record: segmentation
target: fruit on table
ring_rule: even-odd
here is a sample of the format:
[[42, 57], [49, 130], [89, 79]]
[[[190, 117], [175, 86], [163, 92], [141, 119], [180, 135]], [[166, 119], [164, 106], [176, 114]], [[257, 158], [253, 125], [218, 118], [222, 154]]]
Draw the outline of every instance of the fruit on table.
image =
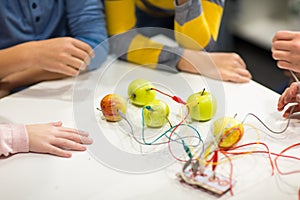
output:
[[107, 121], [116, 122], [121, 120], [122, 118], [119, 112], [122, 112], [124, 115], [126, 112], [126, 102], [125, 98], [117, 94], [109, 94], [102, 98], [102, 99], [100, 103], [101, 110], [104, 116]]
[[143, 115], [145, 124], [149, 127], [154, 128], [158, 128], [164, 126], [168, 120], [169, 112], [170, 112], [169, 107], [164, 101], [158, 100], [157, 99], [145, 105], [145, 107], [143, 107], [144, 111]]
[[187, 100], [187, 106], [189, 107], [190, 111], [190, 116], [193, 120], [200, 121], [207, 121], [209, 120], [215, 115], [217, 107], [217, 103], [215, 97], [210, 93], [206, 91], [202, 91], [202, 92], [195, 93], [189, 96]]
[[213, 127], [212, 131], [213, 133], [215, 138], [217, 138], [219, 148], [224, 149], [229, 149], [234, 146], [239, 142], [242, 137], [244, 133], [244, 128], [243, 124], [234, 118], [228, 117], [222, 117], [217, 120], [213, 123]]
[[151, 88], [155, 88], [154, 87], [151, 82], [145, 79], [137, 79], [133, 81], [132, 81], [128, 87], [128, 96], [131, 103], [137, 106], [143, 106], [150, 102], [154, 100], [156, 96], [156, 92], [155, 90], [151, 90]]

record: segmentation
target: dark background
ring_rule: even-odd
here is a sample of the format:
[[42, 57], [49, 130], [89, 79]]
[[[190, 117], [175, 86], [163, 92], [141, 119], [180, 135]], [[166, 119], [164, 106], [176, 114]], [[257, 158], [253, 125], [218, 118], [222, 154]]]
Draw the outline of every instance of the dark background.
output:
[[[243, 36], [235, 33], [231, 26], [232, 22], [241, 14], [239, 8], [239, 0], [227, 0], [225, 6], [219, 37], [218, 42], [218, 51], [232, 52], [236, 52], [243, 58], [247, 65], [249, 70], [253, 76], [253, 80], [273, 90], [278, 93], [282, 93], [289, 84], [290, 78], [284, 75], [283, 70], [279, 69], [276, 65], [276, 61], [273, 60], [271, 50], [256, 44], [255, 43], [243, 38]], [[260, 30], [257, 30], [257, 34], [260, 34]], [[256, 11], [253, 11], [254, 16]]]

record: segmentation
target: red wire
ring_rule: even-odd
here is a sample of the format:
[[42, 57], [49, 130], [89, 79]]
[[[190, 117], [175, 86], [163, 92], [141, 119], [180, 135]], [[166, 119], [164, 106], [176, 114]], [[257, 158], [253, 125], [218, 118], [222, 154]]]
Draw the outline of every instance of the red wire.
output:
[[[258, 142], [254, 142], [256, 143], [249, 143], [234, 147], [231, 148], [225, 151], [221, 149], [221, 153], [229, 160], [230, 164], [230, 178], [229, 176], [230, 182], [230, 192], [232, 196], [233, 194], [232, 186], [233, 166], [232, 161], [228, 154], [238, 155], [242, 154], [255, 153], [267, 153], [270, 160], [270, 163], [272, 167], [272, 175], [274, 175], [274, 168], [275, 168], [276, 168], [279, 174], [284, 175], [288, 175], [296, 173], [300, 173], [300, 170], [298, 170], [287, 172], [282, 172], [279, 168], [277, 161], [279, 157], [282, 157], [291, 159], [300, 160], [300, 158], [298, 157], [286, 155], [283, 155], [285, 152], [295, 147], [300, 146], [300, 143], [297, 143], [290, 146], [286, 148], [279, 153], [278, 154], [276, 153], [270, 152], [269, 147], [264, 143]], [[239, 152], [230, 152], [231, 150], [235, 150], [243, 147], [253, 145], [257, 145], [255, 144], [260, 144], [266, 147], [267, 151], [259, 151]], [[272, 160], [271, 155], [275, 155], [276, 156], [274, 160], [274, 164]], [[299, 187], [298, 196], [298, 200], [300, 200], [300, 189]], [[213, 157], [209, 160], [211, 161], [213, 158]], [[275, 163], [275, 167], [274, 167], [274, 166]]]
[[172, 98], [172, 96], [166, 93], [159, 90], [155, 88], [151, 88], [151, 90], [154, 90], [162, 94], [171, 98]]
[[[249, 143], [227, 149], [226, 151], [221, 151], [224, 156], [229, 160], [230, 164], [230, 189], [231, 195], [233, 195], [232, 186], [232, 182], [233, 168], [232, 161], [228, 154], [236, 155], [252, 153], [267, 153], [272, 169], [272, 175], [274, 175], [274, 169], [276, 168], [279, 174], [283, 175], [287, 175], [295, 173], [300, 173], [300, 170], [297, 170], [289, 172], [282, 172], [279, 168], [277, 161], [279, 157], [283, 157], [298, 160], [300, 160], [300, 158], [292, 156], [284, 155], [282, 154], [289, 150], [297, 146], [300, 146], [300, 143], [295, 144], [288, 147], [283, 150], [278, 154], [271, 152], [270, 151], [268, 146], [264, 143], [258, 142], [254, 142], [256, 143]], [[229, 151], [238, 149], [247, 146], [254, 145], [258, 145], [256, 144], [260, 144], [264, 146], [267, 150], [268, 151], [260, 151], [240, 152], [229, 152]], [[181, 162], [186, 162], [186, 160], [183, 160], [176, 157], [172, 152], [170, 144], [171, 138], [176, 129], [186, 120], [189, 115], [190, 111], [189, 106], [187, 106], [188, 111], [186, 115], [175, 128], [174, 128], [170, 134], [168, 142], [168, 148], [172, 157]], [[186, 105], [186, 102], [181, 99], [181, 98], [176, 96], [172, 96], [155, 88], [151, 88], [151, 90], [154, 90], [162, 94], [171, 98], [178, 103], [180, 103]], [[214, 161], [218, 159], [216, 151], [214, 155], [209, 161], [206, 161], [209, 163], [213, 161], [212, 166], [213, 171], [214, 171], [218, 163]], [[274, 163], [274, 165], [272, 160], [271, 155], [275, 155]], [[298, 197], [299, 195], [299, 200], [300, 200], [300, 189], [299, 187]], [[274, 166], [275, 163], [275, 168]]]
[[181, 98], [176, 96], [172, 96], [166, 93], [161, 91], [161, 90], [155, 88], [151, 88], [151, 90], [154, 90], [162, 94], [171, 98], [178, 103], [186, 105], [186, 102], [181, 99]]
[[[298, 170], [287, 172], [283, 172], [279, 169], [278, 165], [277, 160], [279, 157], [284, 157], [283, 154], [284, 153], [289, 150], [295, 147], [300, 145], [300, 143], [295, 143], [297, 144], [294, 144], [288, 147], [283, 150], [275, 157], [274, 162], [278, 172], [280, 173], [278, 174], [284, 175], [288, 175], [296, 173], [300, 173], [300, 170]], [[295, 159], [300, 160], [300, 158], [294, 157], [292, 158]]]
[[218, 158], [218, 152], [217, 149], [214, 153], [213, 157], [212, 161], [213, 159], [212, 168], [213, 173], [214, 172], [217, 166]]
[[[300, 160], [300, 158], [298, 157], [286, 155], [283, 155], [286, 151], [291, 149], [297, 146], [300, 146], [300, 143], [296, 143], [286, 148], [282, 151], [279, 153], [275, 153], [268, 151], [258, 151], [240, 152], [231, 152], [227, 151], [227, 154], [237, 155], [253, 153], [267, 153], [267, 154], [276, 156], [274, 160], [274, 164], [276, 169], [277, 169], [278, 173], [282, 175], [287, 175], [296, 173], [300, 173], [300, 170], [297, 170], [289, 172], [282, 172], [279, 168], [278, 163], [277, 161], [279, 157], [282, 157], [296, 160]], [[250, 145], [256, 144], [258, 143], [250, 143], [242, 145], [233, 148], [229, 150], [234, 150], [238, 148]], [[259, 144], [263, 144], [264, 146], [268, 146], [267, 145], [263, 143], [259, 143]], [[273, 169], [273, 166], [272, 167]]]
[[[279, 157], [282, 157], [291, 159], [300, 160], [300, 158], [298, 157], [286, 155], [283, 155], [285, 152], [295, 147], [300, 146], [300, 143], [292, 144], [294, 145], [289, 146], [277, 154], [277, 153], [270, 152], [266, 144], [262, 143], [249, 143], [247, 144], [241, 145], [230, 149], [230, 150], [226, 151], [226, 153], [224, 151], [220, 151], [229, 159], [230, 158], [227, 154], [231, 154], [236, 155], [252, 153], [268, 153], [269, 157], [270, 155], [274, 155], [276, 156], [274, 160], [275, 167], [280, 175], [288, 175], [296, 173], [300, 173], [300, 170], [298, 170], [287, 172], [282, 172], [279, 168], [277, 161]], [[245, 146], [252, 145], [254, 144], [261, 144], [265, 146], [268, 150], [269, 151], [259, 151], [241, 152], [228, 152], [231, 150], [234, 150]], [[298, 200], [300, 200], [300, 189], [299, 187], [298, 194]], [[230, 181], [232, 180], [231, 176], [233, 175], [231, 174], [230, 175]], [[230, 165], [232, 168], [232, 164], [230, 161]], [[273, 166], [272, 164], [272, 168], [273, 170]], [[232, 184], [231, 181], [230, 183]], [[233, 196], [233, 193], [231, 193], [232, 194]], [[230, 172], [232, 173], [232, 171]], [[232, 190], [230, 191], [232, 192]]]
[[169, 151], [172, 156], [172, 157], [181, 162], [187, 162], [187, 160], [183, 160], [179, 158], [176, 157], [173, 153], [171, 149], [170, 142], [172, 140], [170, 140], [175, 130], [186, 120], [189, 115], [190, 111], [189, 107], [187, 105], [187, 113], [185, 117], [181, 120], [179, 124], [177, 124], [175, 128], [174, 128], [170, 134], [168, 142], [168, 147]]
[[[183, 160], [179, 158], [176, 157], [173, 153], [171, 149], [170, 143], [171, 139], [172, 136], [176, 129], [186, 120], [189, 115], [190, 111], [189, 107], [187, 105], [187, 109], [188, 111], [185, 117], [181, 120], [179, 124], [177, 124], [175, 128], [171, 131], [170, 136], [169, 134], [168, 147], [169, 151], [172, 156], [172, 157], [181, 162], [187, 162], [187, 160]], [[186, 105], [186, 102], [181, 99], [181, 98], [176, 96], [172, 96], [166, 93], [161, 91], [161, 90], [155, 88], [151, 88], [151, 90], [154, 90], [162, 94], [171, 98], [178, 103], [185, 105]]]
[[[266, 151], [250, 151], [246, 152], [227, 152], [227, 154], [238, 155], [244, 154], [257, 153], [269, 153]], [[276, 153], [270, 152], [271, 155], [279, 156], [278, 155], [281, 157], [289, 158], [293, 159], [300, 160], [300, 158], [295, 157], [291, 156], [284, 155], [280, 155]]]
[[209, 160], [205, 161], [208, 163], [212, 162], [213, 158], [213, 155]]
[[247, 146], [260, 144], [266, 147], [267, 151], [266, 152], [268, 155], [271, 167], [272, 167], [272, 174], [270, 175], [274, 175], [274, 165], [271, 157], [271, 153], [268, 146], [264, 143], [258, 142], [252, 142], [254, 143], [249, 143], [234, 147], [230, 148], [228, 151], [237, 149], [243, 147]]
[[233, 197], [234, 193], [233, 195], [232, 183], [233, 171], [233, 166], [232, 161], [230, 157], [231, 156], [228, 156], [226, 151], [221, 151], [222, 154], [229, 160], [230, 166], [230, 174], [229, 179], [230, 189], [230, 193]]
[[[227, 154], [238, 155], [243, 154], [258, 153], [269, 153], [266, 151], [251, 151], [247, 152], [227, 152]], [[276, 153], [270, 152], [271, 156], [272, 155], [288, 158], [298, 160], [300, 160], [300, 158], [294, 157], [295, 156], [281, 155]]]

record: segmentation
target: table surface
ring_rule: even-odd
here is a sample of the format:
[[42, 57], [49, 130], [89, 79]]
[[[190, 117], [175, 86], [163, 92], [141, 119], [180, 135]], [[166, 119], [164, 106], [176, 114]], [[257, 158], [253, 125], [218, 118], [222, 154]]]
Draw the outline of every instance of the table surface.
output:
[[[0, 159], [0, 199], [74, 199], [198, 199], [297, 199], [300, 178], [299, 174], [285, 176], [279, 175], [275, 170], [275, 175], [271, 175], [272, 170], [267, 156], [251, 154], [233, 159], [233, 178], [236, 182], [233, 188], [234, 196], [227, 193], [221, 197], [217, 197], [203, 191], [179, 183], [175, 175], [182, 167], [182, 163], [174, 162], [166, 167], [146, 173], [123, 172], [119, 169], [114, 169], [101, 162], [94, 150], [95, 144], [102, 151], [110, 154], [107, 149], [102, 149], [96, 136], [102, 133], [102, 124], [105, 132], [110, 132], [105, 121], [100, 119], [100, 114], [96, 112], [84, 112], [76, 107], [87, 105], [97, 106], [104, 95], [115, 92], [126, 96], [126, 89], [130, 81], [134, 78], [145, 78], [185, 99], [190, 92], [199, 92], [204, 87], [216, 96], [218, 104], [218, 111], [216, 117], [207, 123], [193, 123], [205, 138], [205, 133], [209, 133], [210, 124], [219, 116], [233, 116], [237, 114], [237, 119], [243, 120], [247, 113], [254, 113], [275, 130], [281, 130], [287, 122], [276, 109], [279, 95], [253, 81], [245, 84], [237, 84], [213, 80], [197, 75], [182, 73], [175, 73], [153, 70], [116, 60], [110, 57], [104, 66], [95, 71], [81, 75], [75, 79], [68, 79], [39, 83], [25, 90], [0, 100], [1, 122], [33, 124], [49, 122], [61, 120], [65, 126], [82, 128], [86, 128], [94, 138], [95, 143], [88, 147], [88, 151], [82, 152], [74, 152], [72, 158], [67, 159], [44, 154], [26, 153]], [[278, 153], [288, 146], [300, 141], [299, 126], [298, 120], [293, 119], [287, 131], [280, 135], [273, 135], [261, 126], [255, 118], [249, 117], [245, 122], [259, 128], [259, 132], [249, 127], [245, 129], [245, 134], [241, 143], [253, 142], [259, 140], [267, 144], [272, 152]], [[299, 167], [299, 162], [291, 161], [279, 163], [283, 171]], [[78, 122], [87, 120], [97, 124], [98, 129], [89, 129], [84, 123]], [[126, 142], [131, 140], [119, 141], [116, 137], [114, 145], [122, 143], [122, 147], [126, 148]], [[217, 168], [222, 174], [222, 168], [228, 168], [228, 162]], [[227, 170], [224, 174], [228, 176]]]

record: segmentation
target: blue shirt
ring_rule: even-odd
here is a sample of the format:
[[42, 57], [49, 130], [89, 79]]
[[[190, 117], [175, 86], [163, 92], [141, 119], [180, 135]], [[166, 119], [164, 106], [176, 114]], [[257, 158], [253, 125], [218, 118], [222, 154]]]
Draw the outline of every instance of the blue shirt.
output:
[[[107, 42], [103, 42], [107, 37], [106, 26], [105, 21], [103, 3], [99, 0], [0, 0], [0, 49], [2, 49], [16, 45], [24, 42], [36, 40], [42, 40], [51, 38], [68, 36], [76, 38], [88, 44], [93, 48], [98, 47], [95, 49], [97, 63], [103, 62], [107, 55], [108, 51], [108, 47]], [[94, 66], [89, 66], [89, 69], [95, 68], [99, 66], [94, 64]], [[97, 46], [100, 42], [102, 45]]]

